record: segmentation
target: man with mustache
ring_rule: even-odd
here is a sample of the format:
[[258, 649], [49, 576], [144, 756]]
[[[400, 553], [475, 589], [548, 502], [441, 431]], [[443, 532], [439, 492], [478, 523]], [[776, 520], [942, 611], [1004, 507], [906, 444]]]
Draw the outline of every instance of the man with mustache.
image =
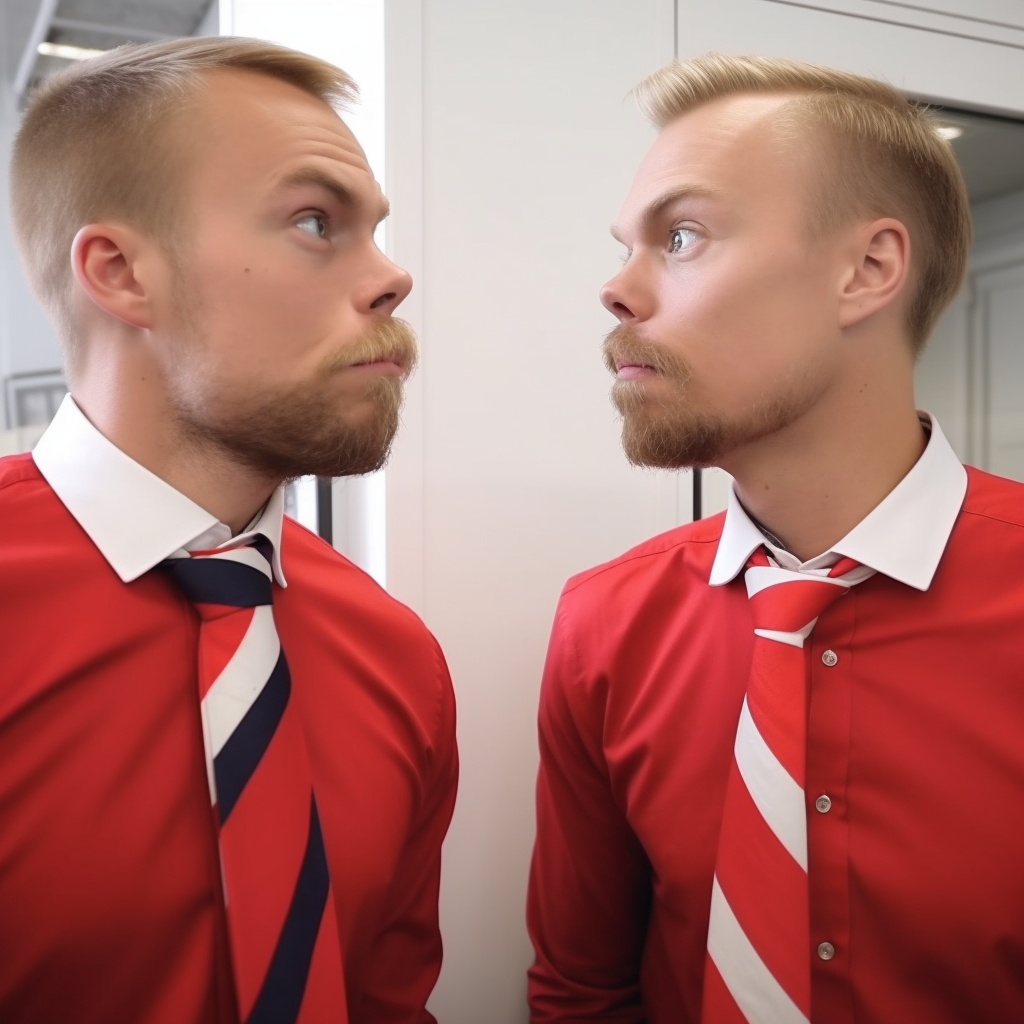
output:
[[384, 465], [397, 427], [402, 388], [417, 358], [413, 333], [394, 313], [411, 288], [409, 276], [377, 250], [373, 232], [388, 208], [358, 143], [334, 109], [355, 96], [354, 83], [329, 64], [278, 46], [242, 39], [189, 39], [119, 49], [76, 65], [43, 84], [29, 102], [15, 147], [11, 181], [12, 218], [27, 275], [63, 339], [70, 394], [33, 453], [0, 461], [0, 1017], [5, 1023], [394, 1022], [420, 1024], [442, 960], [437, 911], [441, 844], [452, 813], [457, 775], [453, 693], [443, 655], [421, 622], [331, 547], [283, 515], [283, 482], [300, 475], [361, 475]]
[[566, 584], [555, 619], [541, 696], [537, 834], [530, 886], [529, 923], [536, 952], [528, 989], [533, 1023], [604, 1021], [620, 1024], [898, 1024], [999, 1024], [1024, 1018], [1024, 843], [1019, 811], [1024, 775], [1020, 634], [1024, 613], [1024, 485], [961, 466], [933, 417], [914, 408], [914, 360], [963, 279], [970, 243], [969, 203], [956, 162], [931, 115], [882, 82], [793, 61], [712, 54], [663, 68], [639, 87], [641, 105], [659, 130], [613, 228], [628, 253], [622, 270], [603, 287], [602, 302], [620, 321], [604, 345], [627, 456], [634, 464], [657, 467], [720, 466], [735, 478], [727, 512], [657, 537]]

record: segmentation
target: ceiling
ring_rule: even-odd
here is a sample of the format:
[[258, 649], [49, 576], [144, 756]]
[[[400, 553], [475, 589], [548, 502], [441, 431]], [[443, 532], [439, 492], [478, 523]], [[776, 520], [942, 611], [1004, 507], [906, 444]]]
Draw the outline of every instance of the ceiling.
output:
[[0, 68], [7, 80], [14, 83], [21, 98], [32, 84], [66, 64], [62, 58], [38, 55], [37, 49], [41, 42], [68, 44], [88, 49], [108, 49], [126, 42], [141, 42], [195, 34], [212, 0], [0, 0], [3, 6], [0, 16], [0, 33], [3, 43]]

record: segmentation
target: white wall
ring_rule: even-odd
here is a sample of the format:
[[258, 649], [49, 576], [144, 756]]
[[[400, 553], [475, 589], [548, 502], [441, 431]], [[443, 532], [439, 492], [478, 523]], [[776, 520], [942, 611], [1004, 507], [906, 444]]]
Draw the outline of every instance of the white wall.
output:
[[599, 344], [614, 320], [598, 306], [597, 289], [618, 267], [619, 249], [607, 231], [652, 134], [626, 94], [640, 78], [672, 57], [673, 4], [664, 0], [521, 0], [511, 5], [468, 0], [392, 1], [388, 10], [388, 187], [394, 209], [389, 251], [415, 274], [416, 290], [403, 309], [422, 333], [423, 365], [415, 381], [396, 458], [389, 471], [388, 588], [422, 613], [446, 650], [458, 692], [463, 771], [458, 806], [446, 849], [442, 911], [447, 960], [431, 1006], [443, 1024], [511, 1024], [525, 1019], [525, 971], [531, 959], [524, 923], [526, 877], [532, 840], [538, 682], [555, 602], [566, 576], [610, 557], [676, 522], [676, 481], [626, 467]]

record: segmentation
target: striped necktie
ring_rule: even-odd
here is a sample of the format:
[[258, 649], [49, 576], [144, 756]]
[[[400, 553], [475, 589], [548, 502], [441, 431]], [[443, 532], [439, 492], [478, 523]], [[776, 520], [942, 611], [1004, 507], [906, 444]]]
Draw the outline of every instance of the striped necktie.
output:
[[224, 894], [239, 1013], [242, 1024], [337, 1024], [347, 1019], [340, 949], [329, 874], [308, 756], [297, 709], [291, 699], [291, 678], [273, 620], [272, 547], [264, 537], [247, 546], [192, 553], [190, 557], [167, 560], [161, 566], [193, 603], [200, 617], [198, 680], [209, 783], [218, 829]]
[[791, 571], [772, 565], [761, 548], [751, 558], [744, 576], [756, 630], [751, 674], [738, 726], [724, 806], [712, 893], [702, 1024], [806, 1024], [810, 1019], [811, 970], [805, 781], [807, 734], [807, 665], [804, 644], [821, 613], [853, 586], [874, 573], [850, 559], [840, 560], [825, 577]]

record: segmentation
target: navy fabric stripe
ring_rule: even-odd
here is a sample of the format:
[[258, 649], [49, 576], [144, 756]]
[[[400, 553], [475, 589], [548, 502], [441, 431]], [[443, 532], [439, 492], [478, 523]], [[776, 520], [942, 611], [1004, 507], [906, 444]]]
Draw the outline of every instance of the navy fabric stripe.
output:
[[272, 583], [261, 571], [245, 564], [211, 556], [167, 560], [160, 565], [172, 578], [189, 600], [195, 603], [208, 603], [240, 607], [252, 607], [272, 604]]
[[290, 907], [259, 995], [245, 1024], [294, 1024], [298, 1017], [307, 982], [315, 945], [329, 894], [330, 879], [315, 796], [311, 794], [310, 825], [306, 849]]
[[242, 791], [269, 745], [283, 714], [289, 698], [291, 685], [289, 669], [282, 650], [266, 685], [214, 759], [214, 774], [218, 810], [221, 823], [226, 821]]

